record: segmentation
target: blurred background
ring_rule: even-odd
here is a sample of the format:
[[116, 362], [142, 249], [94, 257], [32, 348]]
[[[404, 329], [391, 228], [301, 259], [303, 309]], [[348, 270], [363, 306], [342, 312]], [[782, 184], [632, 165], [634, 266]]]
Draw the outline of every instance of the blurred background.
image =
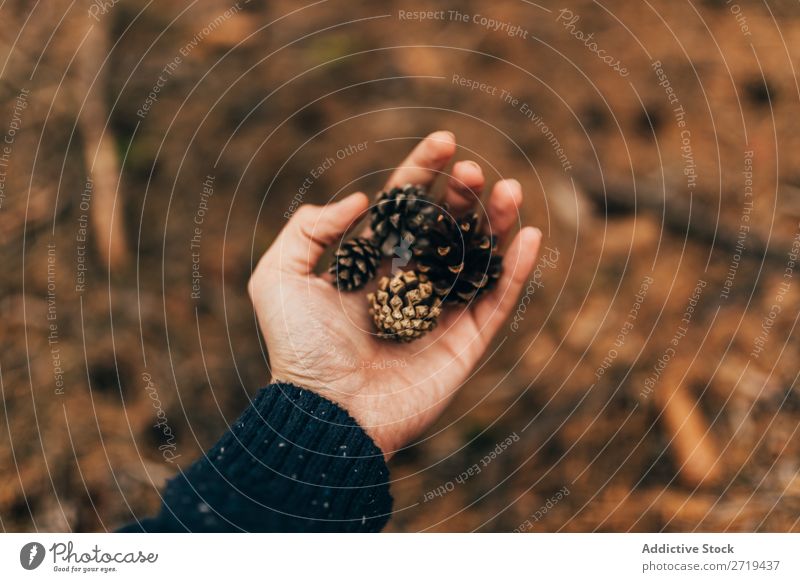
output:
[[432, 130], [449, 129], [458, 136], [458, 158], [481, 162], [489, 180], [517, 177], [527, 193], [521, 220], [543, 229], [545, 249], [516, 314], [497, 340], [502, 341], [431, 432], [391, 460], [395, 509], [390, 531], [791, 531], [800, 529], [798, 338], [800, 187], [797, 75], [800, 5], [788, 0], [497, 2], [316, 2], [204, 0], [194, 2], [9, 0], [0, 4], [0, 371], [0, 524], [5, 531], [103, 531], [156, 511], [163, 482], [212, 444], [270, 375], [245, 288], [252, 267], [299, 202], [325, 203], [358, 189], [374, 193], [413, 144]]

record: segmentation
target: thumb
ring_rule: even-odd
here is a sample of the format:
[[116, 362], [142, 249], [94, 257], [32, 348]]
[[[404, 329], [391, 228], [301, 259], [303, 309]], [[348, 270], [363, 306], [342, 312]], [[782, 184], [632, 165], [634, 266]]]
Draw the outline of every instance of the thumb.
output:
[[304, 275], [311, 273], [326, 248], [344, 234], [366, 209], [369, 202], [366, 195], [358, 192], [336, 203], [324, 206], [304, 205], [299, 207], [268, 251], [266, 257], [271, 264], [284, 271]]

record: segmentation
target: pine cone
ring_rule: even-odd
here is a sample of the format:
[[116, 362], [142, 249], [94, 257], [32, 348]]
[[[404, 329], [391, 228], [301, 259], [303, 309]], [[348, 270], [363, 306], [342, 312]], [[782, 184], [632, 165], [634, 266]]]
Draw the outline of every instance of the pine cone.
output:
[[366, 295], [370, 305], [370, 313], [378, 330], [378, 337], [406, 342], [414, 340], [435, 328], [440, 311], [441, 301], [435, 294], [431, 285], [424, 276], [418, 276], [412, 271], [400, 272], [392, 277], [382, 277], [379, 282], [377, 292]]
[[343, 242], [337, 251], [329, 268], [329, 272], [334, 276], [335, 282], [339, 289], [345, 291], [351, 291], [362, 287], [375, 276], [381, 258], [380, 251], [370, 239], [360, 237]]
[[438, 213], [432, 224], [426, 229], [414, 251], [419, 272], [428, 277], [436, 293], [446, 301], [469, 302], [494, 286], [502, 272], [502, 256], [496, 254], [496, 238], [479, 232], [478, 215], [473, 213], [455, 220], [446, 210]]
[[435, 212], [435, 205], [429, 201], [424, 187], [408, 184], [403, 187], [395, 187], [388, 191], [381, 192], [370, 212], [370, 221], [375, 241], [385, 256], [392, 256], [398, 246], [409, 249], [414, 246], [418, 234], [426, 222], [431, 220]]

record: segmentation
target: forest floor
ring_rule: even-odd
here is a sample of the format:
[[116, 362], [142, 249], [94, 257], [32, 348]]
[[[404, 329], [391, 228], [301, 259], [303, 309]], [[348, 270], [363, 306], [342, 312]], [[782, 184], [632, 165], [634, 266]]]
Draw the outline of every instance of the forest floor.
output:
[[[686, 2], [572, 2], [569, 9], [544, 3], [467, 1], [431, 17], [410, 15], [426, 4], [325, 1], [304, 9], [287, 0], [235, 4], [211, 0], [184, 6], [128, 0], [89, 14], [56, 0], [44, 8], [20, 1], [4, 3], [0, 36], [0, 131], [13, 142], [0, 161], [0, 256], [5, 270], [0, 298], [0, 386], [6, 414], [0, 415], [0, 523], [5, 531], [110, 529], [157, 510], [162, 483], [209, 447], [270, 376], [245, 289], [254, 262], [280, 230], [294, 201], [321, 203], [355, 190], [377, 192], [390, 169], [422, 135], [449, 128], [458, 138], [460, 158], [481, 162], [490, 180], [515, 176], [527, 192], [521, 220], [542, 227], [545, 248], [516, 320], [500, 333], [503, 348], [486, 361], [434, 428], [391, 460], [395, 509], [391, 531], [800, 531], [798, 341], [795, 333], [800, 295], [796, 261], [800, 243], [798, 85], [793, 66], [800, 55], [800, 9], [794, 2]], [[89, 215], [115, 216], [96, 206], [118, 188], [119, 238], [104, 239]], [[203, 219], [199, 256], [191, 255], [197, 218]], [[335, 152], [363, 142], [367, 147], [338, 159]]]

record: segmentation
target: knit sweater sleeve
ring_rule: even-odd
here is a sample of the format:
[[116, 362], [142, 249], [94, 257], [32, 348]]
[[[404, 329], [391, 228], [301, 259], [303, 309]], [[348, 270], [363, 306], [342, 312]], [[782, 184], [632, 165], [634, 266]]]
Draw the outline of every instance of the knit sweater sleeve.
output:
[[122, 532], [232, 532], [236, 531], [327, 532], [377, 532], [384, 527], [391, 513], [392, 501], [388, 484], [389, 474], [381, 451], [364, 431], [344, 409], [314, 393], [289, 384], [278, 383], [261, 390], [243, 414], [206, 454], [166, 484], [161, 512], [157, 516], [132, 523], [118, 530]]

